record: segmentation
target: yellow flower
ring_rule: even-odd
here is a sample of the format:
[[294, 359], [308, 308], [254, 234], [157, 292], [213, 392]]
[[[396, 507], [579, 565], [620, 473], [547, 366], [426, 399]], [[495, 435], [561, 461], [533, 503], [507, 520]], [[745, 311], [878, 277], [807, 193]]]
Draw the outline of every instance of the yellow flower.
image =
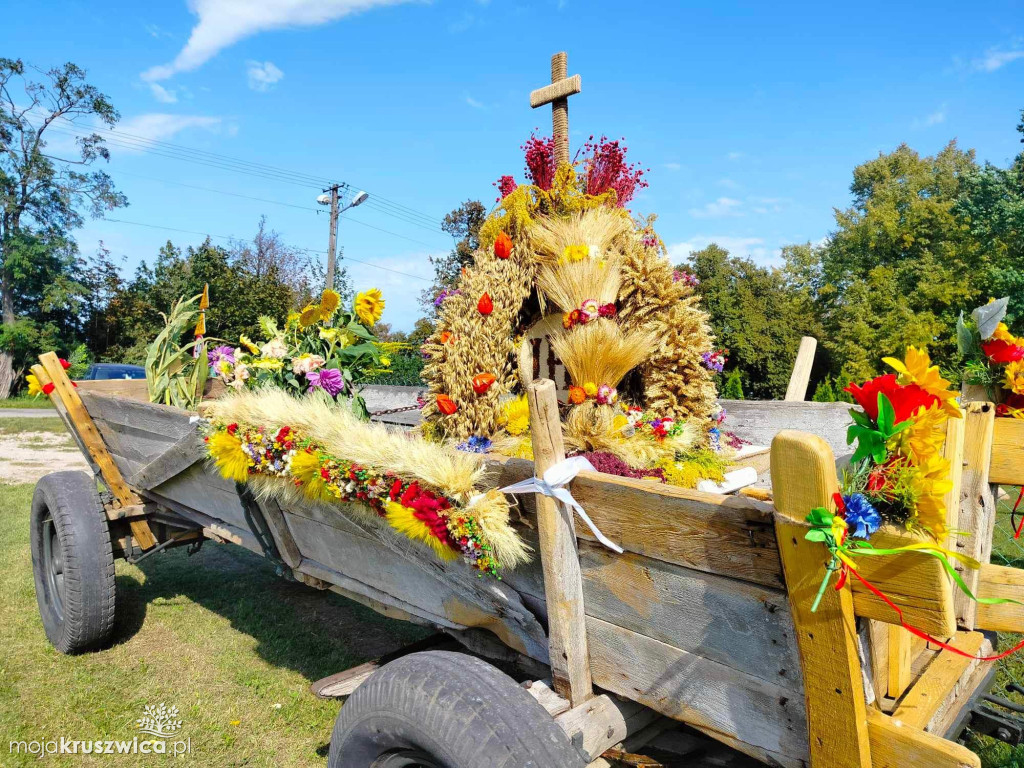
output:
[[529, 428], [529, 407], [527, 397], [523, 395], [505, 402], [500, 421], [510, 435], [519, 436], [525, 433]]
[[944, 541], [947, 535], [945, 495], [954, 485], [949, 478], [950, 461], [936, 454], [909, 473], [909, 485], [916, 499], [915, 510], [916, 514], [913, 520], [939, 541]]
[[938, 366], [932, 366], [926, 349], [918, 349], [909, 345], [906, 355], [906, 362], [890, 357], [883, 358], [883, 361], [898, 372], [900, 384], [915, 384], [939, 399], [941, 410], [949, 416], [962, 417], [960, 408], [956, 401], [957, 392], [949, 390], [950, 382], [942, 378]]
[[284, 364], [282, 359], [262, 359], [249, 363], [249, 367], [254, 368], [259, 370], [278, 371], [282, 370]]
[[582, 387], [585, 393], [589, 397], [595, 397], [597, 393], [598, 388], [596, 384], [592, 382], [585, 382]]
[[286, 322], [286, 327], [289, 329], [293, 329], [299, 326], [300, 320], [300, 314], [297, 312], [290, 312], [287, 317]]
[[320, 313], [319, 306], [315, 304], [308, 304], [301, 312], [299, 319], [299, 324], [300, 328], [307, 328], [315, 324], [320, 318]]
[[373, 288], [358, 294], [355, 299], [354, 304], [354, 310], [361, 323], [367, 327], [371, 327], [379, 321], [383, 313], [385, 306], [385, 302], [379, 289]]
[[27, 392], [29, 396], [35, 397], [42, 394], [42, 388], [37, 377], [33, 374], [28, 374], [26, 377], [28, 388]]
[[945, 431], [942, 427], [948, 417], [937, 404], [929, 408], [920, 410], [914, 417], [912, 425], [898, 433], [888, 442], [888, 447], [911, 460], [915, 464], [922, 464], [941, 452], [945, 437]]
[[223, 477], [239, 482], [247, 482], [250, 459], [242, 449], [242, 444], [239, 438], [225, 431], [219, 431], [211, 435], [207, 445], [210, 454]]
[[256, 354], [259, 352], [259, 348], [254, 344], [248, 336], [242, 334], [239, 339], [239, 345], [251, 354]]
[[566, 246], [563, 252], [563, 260], [570, 263], [582, 261], [589, 256], [589, 246], [585, 244], [578, 244]]
[[1014, 361], [1006, 365], [1004, 387], [1013, 392], [1020, 395], [1024, 394], [1024, 361]]
[[323, 320], [329, 320], [336, 312], [340, 304], [340, 295], [335, 291], [331, 289], [325, 289], [322, 294], [319, 307], [320, 315]]
[[1004, 341], [1011, 344], [1016, 343], [1017, 340], [1009, 330], [1007, 325], [1001, 321], [997, 326], [990, 339]]
[[385, 368], [390, 366], [391, 362], [389, 357], [384, 356], [380, 358], [380, 365]]
[[309, 452], [300, 449], [293, 455], [289, 468], [291, 475], [302, 484], [302, 489], [308, 497], [314, 500], [327, 501], [333, 497], [328, 489], [328, 485], [321, 475], [321, 455], [315, 451]]

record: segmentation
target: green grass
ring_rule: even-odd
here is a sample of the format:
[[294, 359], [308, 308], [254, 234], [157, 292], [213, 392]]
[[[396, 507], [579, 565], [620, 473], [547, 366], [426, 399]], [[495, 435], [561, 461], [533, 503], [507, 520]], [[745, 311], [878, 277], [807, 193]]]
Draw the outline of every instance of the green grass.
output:
[[48, 397], [44, 396], [34, 397], [30, 397], [24, 394], [20, 394], [6, 399], [0, 399], [0, 408], [7, 409], [40, 409], [53, 407]]
[[32, 432], [39, 433], [43, 432], [47, 433], [66, 434], [67, 430], [62, 420], [58, 416], [50, 417], [13, 416], [11, 417], [0, 417], [0, 436], [15, 436]]
[[310, 682], [362, 662], [424, 636], [422, 628], [389, 620], [342, 597], [279, 579], [269, 562], [236, 546], [207, 544], [192, 558], [182, 549], [155, 555], [137, 566], [117, 562], [118, 620], [115, 643], [108, 650], [72, 657], [58, 654], [46, 640], [36, 607], [28, 538], [31, 485], [0, 486], [0, 702], [0, 766], [150, 766], [172, 758], [136, 755], [16, 757], [9, 754], [9, 741], [47, 738], [133, 739], [136, 721], [146, 704], [177, 705], [183, 721], [181, 738], [191, 738], [193, 753], [174, 761], [174, 765], [323, 768], [338, 702], [317, 700], [307, 689]]

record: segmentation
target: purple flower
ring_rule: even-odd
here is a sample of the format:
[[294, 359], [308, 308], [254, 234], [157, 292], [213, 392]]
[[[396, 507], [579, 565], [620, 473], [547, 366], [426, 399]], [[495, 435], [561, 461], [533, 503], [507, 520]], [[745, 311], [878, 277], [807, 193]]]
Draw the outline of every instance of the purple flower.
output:
[[311, 388], [321, 388], [334, 398], [345, 390], [345, 383], [341, 373], [338, 369], [325, 369], [318, 371], [312, 371], [306, 374], [306, 380]]
[[234, 365], [236, 361], [233, 348], [226, 345], [221, 345], [207, 351], [209, 365], [214, 366], [222, 360]]
[[720, 373], [723, 371], [726, 360], [721, 351], [711, 351], [703, 353], [702, 358], [705, 366], [710, 370]]
[[443, 289], [437, 296], [434, 301], [434, 306], [439, 309], [444, 301], [446, 299], [451, 296], [460, 294], [462, 292], [457, 289]]

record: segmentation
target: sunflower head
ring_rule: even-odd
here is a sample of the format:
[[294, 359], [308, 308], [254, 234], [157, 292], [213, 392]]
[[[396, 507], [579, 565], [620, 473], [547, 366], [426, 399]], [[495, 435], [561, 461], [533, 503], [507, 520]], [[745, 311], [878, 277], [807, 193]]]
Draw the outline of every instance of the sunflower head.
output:
[[335, 291], [331, 289], [325, 289], [322, 294], [319, 306], [320, 318], [325, 321], [330, 320], [337, 311], [340, 305], [340, 295]]
[[373, 288], [357, 294], [354, 303], [354, 310], [361, 323], [368, 328], [376, 324], [380, 319], [383, 313], [385, 306], [385, 302], [379, 289]]
[[949, 390], [951, 382], [942, 377], [938, 366], [932, 365], [927, 350], [909, 346], [907, 349], [905, 362], [891, 357], [883, 358], [883, 361], [899, 373], [899, 381], [900, 385], [915, 384], [939, 400], [942, 411], [949, 417], [961, 417], [962, 413], [956, 401], [957, 392]]
[[1008, 390], [1020, 395], [1024, 395], [1024, 361], [1013, 361], [1006, 366], [1005, 373], [1004, 387]]
[[42, 394], [42, 388], [38, 379], [34, 374], [27, 374], [26, 379], [28, 387], [27, 391], [29, 396], [35, 397]]
[[318, 305], [312, 304], [308, 304], [301, 312], [299, 316], [299, 326], [304, 329], [314, 325], [320, 318], [320, 309]]

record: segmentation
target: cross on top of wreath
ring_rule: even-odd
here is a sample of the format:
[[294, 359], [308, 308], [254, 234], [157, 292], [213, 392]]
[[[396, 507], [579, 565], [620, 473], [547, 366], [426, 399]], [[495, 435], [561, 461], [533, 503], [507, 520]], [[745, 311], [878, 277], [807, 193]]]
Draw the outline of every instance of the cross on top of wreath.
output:
[[531, 92], [530, 97], [531, 108], [536, 108], [550, 103], [552, 107], [552, 117], [554, 152], [556, 167], [569, 161], [568, 97], [581, 92], [581, 79], [578, 74], [568, 78], [567, 52], [558, 52], [551, 57], [551, 84]]

